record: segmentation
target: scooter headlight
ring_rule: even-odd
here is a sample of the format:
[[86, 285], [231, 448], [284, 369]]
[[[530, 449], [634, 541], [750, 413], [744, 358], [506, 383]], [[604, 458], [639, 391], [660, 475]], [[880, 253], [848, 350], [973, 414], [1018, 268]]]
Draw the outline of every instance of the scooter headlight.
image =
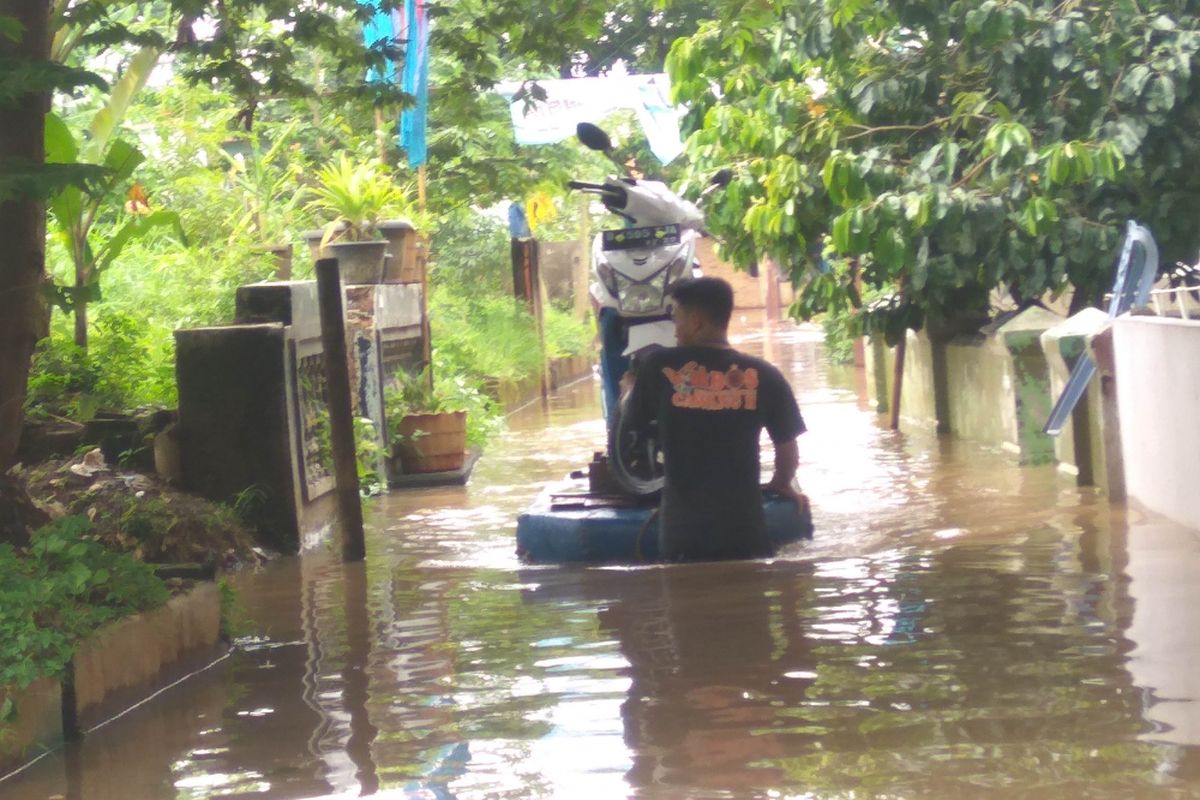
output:
[[621, 275], [618, 279], [618, 289], [617, 296], [621, 311], [632, 314], [651, 314], [663, 310], [665, 295], [665, 287], [660, 279], [644, 283], [635, 283]]
[[663, 313], [666, 307], [667, 293], [669, 286], [687, 274], [688, 262], [686, 258], [677, 258], [651, 276], [639, 281], [635, 281], [619, 271], [612, 271], [617, 284], [616, 290], [611, 293], [617, 298], [620, 310], [624, 313], [632, 315], [649, 315]]

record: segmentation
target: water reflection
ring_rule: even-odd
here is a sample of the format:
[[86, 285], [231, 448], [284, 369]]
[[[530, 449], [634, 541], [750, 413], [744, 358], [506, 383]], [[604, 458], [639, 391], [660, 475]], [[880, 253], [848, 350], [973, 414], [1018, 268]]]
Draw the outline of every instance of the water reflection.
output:
[[882, 430], [853, 381], [835, 382], [819, 356], [816, 330], [746, 331], [740, 345], [765, 351], [792, 374], [812, 431], [803, 438], [801, 478], [816, 507], [817, 537], [772, 561], [627, 569], [526, 568], [513, 559], [513, 520], [544, 484], [579, 466], [603, 438], [594, 384], [581, 384], [522, 416], [481, 462], [470, 486], [393, 493], [373, 509], [367, 564], [343, 566], [328, 552], [313, 553], [236, 580], [254, 632], [228, 662], [0, 786], [4, 800], [251, 797], [522, 798], [555, 797], [1200, 797], [1200, 792], [1195, 575], [1200, 549], [1196, 535], [1135, 514], [1132, 526], [1102, 498], [1045, 468], [1020, 468], [1009, 456], [915, 431]]

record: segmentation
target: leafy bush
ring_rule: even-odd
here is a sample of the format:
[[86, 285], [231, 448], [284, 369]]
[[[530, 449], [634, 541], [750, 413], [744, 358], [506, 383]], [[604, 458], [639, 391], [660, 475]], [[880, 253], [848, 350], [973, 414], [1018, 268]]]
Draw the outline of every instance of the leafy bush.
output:
[[74, 644], [107, 622], [162, 605], [168, 598], [167, 590], [151, 568], [128, 555], [112, 552], [86, 536], [92, 527], [85, 517], [63, 517], [34, 533], [27, 553], [20, 553], [7, 543], [0, 546], [0, 686], [25, 687], [41, 676], [59, 677], [72, 657]]
[[447, 286], [433, 286], [430, 295], [429, 308], [433, 339], [447, 363], [473, 378], [518, 380], [537, 373], [541, 369], [542, 355], [532, 316], [519, 302], [510, 296], [457, 293]]
[[545, 340], [547, 356], [553, 358], [584, 355], [593, 353], [595, 349], [596, 333], [594, 325], [589, 322], [581, 322], [570, 313], [549, 305], [545, 311], [544, 320]]
[[830, 362], [836, 364], [848, 364], [854, 361], [854, 342], [858, 335], [855, 329], [855, 318], [852, 314], [844, 310], [830, 311], [823, 316], [821, 321], [824, 333], [825, 355]]
[[494, 296], [511, 296], [511, 261], [509, 232], [505, 224], [467, 208], [449, 214], [440, 221], [431, 238], [431, 257], [430, 280], [435, 287], [446, 287], [459, 294], [469, 292]]

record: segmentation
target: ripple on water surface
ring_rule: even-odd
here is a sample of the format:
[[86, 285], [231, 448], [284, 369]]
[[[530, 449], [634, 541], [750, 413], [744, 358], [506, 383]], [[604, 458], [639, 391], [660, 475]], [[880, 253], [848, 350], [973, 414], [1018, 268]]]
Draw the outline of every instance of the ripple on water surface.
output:
[[545, 483], [582, 464], [603, 439], [592, 383], [581, 384], [557, 397], [547, 414], [532, 408], [490, 449], [469, 486], [395, 493], [372, 510], [368, 564], [343, 567], [325, 553], [289, 560], [237, 581], [257, 639], [246, 640], [227, 663], [0, 787], [6, 797], [152, 798], [376, 796], [429, 798], [552, 797], [1200, 797], [1200, 756], [1179, 723], [1163, 723], [1168, 705], [1194, 719], [1195, 688], [1160, 698], [1132, 632], [1149, 582], [1134, 575], [1125, 522], [1101, 497], [1044, 468], [1019, 467], [1010, 456], [922, 433], [886, 431], [861, 399], [852, 370], [843, 382], [819, 358], [814, 330], [748, 332], [739, 342], [790, 369], [811, 430], [802, 441], [801, 481], [815, 502], [817, 539], [791, 547], [775, 561], [637, 568], [531, 568], [513, 558], [513, 520]]

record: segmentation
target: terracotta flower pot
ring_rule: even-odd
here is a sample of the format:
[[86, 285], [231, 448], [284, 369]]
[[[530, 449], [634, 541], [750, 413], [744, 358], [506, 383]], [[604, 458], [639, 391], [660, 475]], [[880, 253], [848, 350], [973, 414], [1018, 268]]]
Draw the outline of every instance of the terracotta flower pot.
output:
[[465, 461], [466, 447], [466, 411], [430, 414], [411, 414], [404, 417], [396, 428], [401, 440], [393, 447], [400, 460], [403, 471], [407, 474], [451, 471], [461, 469]]

